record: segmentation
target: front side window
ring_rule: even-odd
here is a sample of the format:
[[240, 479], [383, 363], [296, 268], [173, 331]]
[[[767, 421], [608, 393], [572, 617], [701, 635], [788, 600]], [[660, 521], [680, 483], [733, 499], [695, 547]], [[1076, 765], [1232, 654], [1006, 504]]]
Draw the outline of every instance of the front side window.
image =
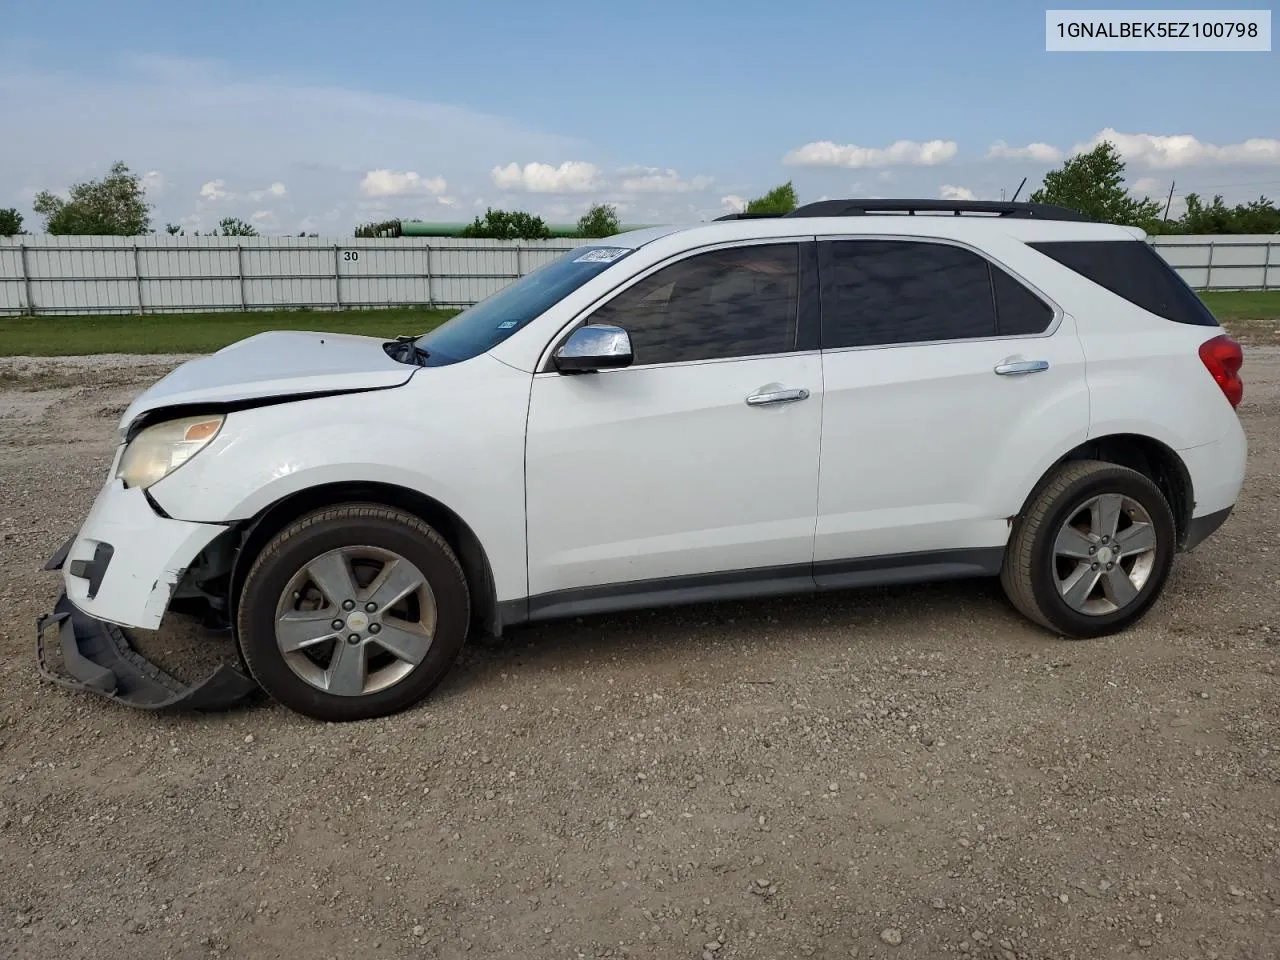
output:
[[427, 366], [444, 365], [470, 359], [493, 348], [587, 282], [627, 256], [633, 250], [622, 247], [584, 246], [570, 251], [561, 257], [537, 269], [455, 316], [441, 326], [417, 339], [417, 345], [428, 352]]
[[630, 334], [636, 366], [774, 354], [796, 349], [799, 247], [796, 243], [751, 245], [694, 255], [655, 272], [615, 297], [592, 314], [589, 323], [618, 325]]

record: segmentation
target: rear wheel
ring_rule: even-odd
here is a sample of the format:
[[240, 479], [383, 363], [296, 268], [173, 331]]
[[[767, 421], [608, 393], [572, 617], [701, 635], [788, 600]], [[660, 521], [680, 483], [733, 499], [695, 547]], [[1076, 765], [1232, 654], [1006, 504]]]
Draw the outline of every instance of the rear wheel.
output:
[[1169, 575], [1177, 543], [1172, 512], [1161, 491], [1149, 478], [1131, 469], [1102, 461], [1074, 461], [1063, 465], [1040, 490], [1014, 528], [1000, 578], [1008, 598], [1022, 614], [1049, 629], [1070, 637], [1093, 637], [1122, 630], [1142, 617], [1158, 597]]
[[297, 520], [276, 535], [257, 557], [246, 579], [237, 617], [238, 640], [246, 663], [256, 680], [271, 696], [292, 709], [323, 721], [348, 721], [392, 714], [420, 702], [448, 672], [464, 642], [469, 622], [469, 598], [465, 578], [454, 552], [435, 530], [412, 514], [375, 504], [351, 504], [322, 509]]

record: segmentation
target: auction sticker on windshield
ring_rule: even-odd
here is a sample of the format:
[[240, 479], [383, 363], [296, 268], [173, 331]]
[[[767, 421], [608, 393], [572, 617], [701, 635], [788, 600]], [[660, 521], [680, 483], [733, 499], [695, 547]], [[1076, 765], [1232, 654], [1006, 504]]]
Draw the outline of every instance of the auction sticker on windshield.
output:
[[611, 248], [599, 247], [587, 251], [575, 258], [573, 262], [587, 262], [610, 263], [620, 258], [630, 252], [629, 248]]

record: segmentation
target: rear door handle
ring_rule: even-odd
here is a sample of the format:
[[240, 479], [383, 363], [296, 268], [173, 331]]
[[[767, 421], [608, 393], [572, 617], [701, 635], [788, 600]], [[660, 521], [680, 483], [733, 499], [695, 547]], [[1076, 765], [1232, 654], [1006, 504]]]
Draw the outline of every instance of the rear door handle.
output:
[[1042, 360], [1032, 360], [1001, 363], [994, 368], [994, 372], [998, 375], [1019, 375], [1045, 371], [1050, 367], [1048, 361]]
[[798, 389], [786, 389], [755, 393], [746, 397], [746, 404], [756, 406], [800, 401], [808, 398], [810, 394], [807, 389], [800, 388]]

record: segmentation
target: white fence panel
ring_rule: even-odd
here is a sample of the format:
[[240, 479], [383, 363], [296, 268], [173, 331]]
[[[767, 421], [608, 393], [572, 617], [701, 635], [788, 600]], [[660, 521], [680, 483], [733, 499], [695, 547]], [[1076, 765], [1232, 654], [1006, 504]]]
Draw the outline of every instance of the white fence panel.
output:
[[[192, 312], [230, 310], [404, 306], [458, 307], [473, 304], [581, 243], [574, 239], [518, 242], [448, 238], [173, 237], [162, 235], [133, 238], [40, 236], [0, 238], [0, 315], [37, 314]], [[1152, 246], [1193, 286], [1200, 289], [1280, 289], [1280, 235], [1155, 237]]]

